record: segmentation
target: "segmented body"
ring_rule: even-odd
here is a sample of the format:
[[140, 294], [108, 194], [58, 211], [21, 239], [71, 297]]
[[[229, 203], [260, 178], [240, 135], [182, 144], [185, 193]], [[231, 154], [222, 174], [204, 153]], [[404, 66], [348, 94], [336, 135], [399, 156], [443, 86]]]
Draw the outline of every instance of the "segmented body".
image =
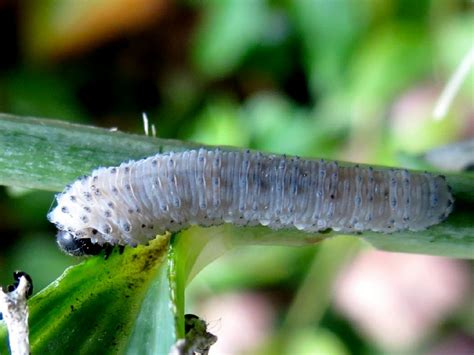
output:
[[193, 224], [208, 226], [229, 223], [240, 225], [264, 225], [274, 229], [295, 228], [312, 233], [330, 228], [337, 231], [352, 232], [369, 230], [387, 233], [402, 229], [422, 230], [445, 219], [452, 209], [453, 199], [444, 177], [423, 173], [412, 173], [404, 170], [349, 166], [340, 166], [335, 162], [312, 160], [250, 152], [199, 149], [176, 153], [159, 154], [142, 160], [124, 163], [117, 167], [98, 168], [91, 175], [75, 182], [57, 197], [57, 206], [48, 216], [49, 220], [57, 225], [60, 230], [69, 232], [73, 238], [90, 238], [93, 243], [132, 246], [143, 243], [167, 231], [175, 232]]

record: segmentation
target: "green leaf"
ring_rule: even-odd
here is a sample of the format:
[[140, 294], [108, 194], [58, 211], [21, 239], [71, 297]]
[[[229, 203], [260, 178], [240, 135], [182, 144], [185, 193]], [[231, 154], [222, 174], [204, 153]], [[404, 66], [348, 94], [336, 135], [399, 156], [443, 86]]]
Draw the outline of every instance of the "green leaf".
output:
[[[155, 239], [148, 247], [128, 248], [122, 256], [115, 252], [107, 261], [100, 257], [90, 258], [78, 265], [68, 268], [60, 278], [29, 300], [30, 316], [30, 339], [32, 353], [109, 353], [148, 354], [167, 353], [176, 340], [174, 316], [175, 309], [171, 307], [172, 303], [167, 271], [168, 237]], [[7, 341], [5, 328], [0, 327], [0, 353], [7, 353], [6, 347]]]

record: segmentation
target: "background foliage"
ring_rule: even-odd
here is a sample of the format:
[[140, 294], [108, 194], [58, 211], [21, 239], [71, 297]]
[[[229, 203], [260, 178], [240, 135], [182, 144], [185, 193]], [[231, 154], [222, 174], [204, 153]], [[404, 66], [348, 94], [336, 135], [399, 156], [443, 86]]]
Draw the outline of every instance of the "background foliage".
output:
[[[438, 145], [474, 136], [473, 108], [474, 74], [470, 73], [445, 120], [433, 121], [432, 109], [445, 83], [472, 44], [474, 20], [472, 2], [443, 0], [403, 1], [338, 0], [330, 1], [192, 1], [180, 2], [140, 0], [131, 8], [128, 0], [100, 1], [47, 0], [40, 2], [0, 1], [0, 34], [2, 49], [0, 60], [0, 111], [22, 115], [50, 117], [141, 133], [141, 112], [147, 112], [161, 137], [186, 139], [208, 144], [234, 145], [275, 152], [390, 165], [406, 165], [398, 159], [400, 151], [416, 155]], [[468, 263], [445, 259], [401, 256], [354, 253], [354, 242], [342, 240], [305, 248], [267, 247], [239, 248], [209, 267], [191, 284], [188, 297], [190, 311], [206, 317], [215, 333], [221, 332], [221, 351], [246, 352], [258, 350], [273, 353], [317, 350], [335, 353], [367, 353], [406, 350], [425, 353], [472, 346], [473, 321]], [[54, 245], [54, 228], [44, 219], [53, 198], [52, 193], [4, 187], [0, 188], [0, 284], [9, 284], [12, 270], [21, 269], [31, 273], [37, 291], [56, 278], [66, 266], [77, 261], [61, 254]], [[352, 314], [344, 301], [343, 282], [353, 275], [344, 267], [350, 258], [354, 271], [361, 263], [384, 271], [368, 291], [392, 302], [373, 312], [391, 321], [400, 336], [392, 343], [363, 323], [376, 321]], [[409, 328], [410, 318], [395, 317], [411, 307], [411, 314], [421, 307], [406, 301], [427, 290], [437, 290], [440, 300], [453, 299], [450, 304], [433, 302], [433, 308], [426, 308], [417, 327]], [[423, 274], [427, 280], [422, 289], [397, 277], [408, 264], [419, 280]], [[248, 330], [252, 338], [228, 329], [229, 324]], [[399, 331], [401, 327], [413, 330], [411, 337]], [[360, 300], [367, 295], [359, 289]], [[438, 290], [451, 289], [451, 295]], [[429, 266], [432, 273], [422, 273]]]

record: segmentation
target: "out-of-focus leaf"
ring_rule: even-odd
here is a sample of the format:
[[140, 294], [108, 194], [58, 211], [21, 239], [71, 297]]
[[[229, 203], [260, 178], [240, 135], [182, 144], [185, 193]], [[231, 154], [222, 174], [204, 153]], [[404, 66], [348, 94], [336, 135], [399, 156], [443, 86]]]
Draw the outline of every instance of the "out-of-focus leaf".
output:
[[196, 64], [201, 72], [212, 78], [221, 77], [227, 74], [236, 68], [251, 48], [257, 44], [265, 29], [266, 23], [267, 10], [264, 1], [259, 0], [253, 1], [227, 0], [223, 1], [214, 1], [207, 4], [208, 7], [194, 44], [193, 57]]
[[242, 110], [242, 125], [248, 126], [251, 134], [251, 146], [260, 150], [285, 154], [293, 154], [303, 156], [309, 156], [317, 154], [321, 157], [330, 156], [339, 144], [344, 130], [342, 125], [330, 118], [326, 120], [321, 117], [317, 117], [308, 110], [299, 108], [286, 98], [278, 94], [272, 92], [255, 95], [247, 101]]
[[[445, 81], [449, 80], [448, 79], [460, 64], [465, 55], [470, 51], [473, 45], [473, 40], [474, 14], [468, 10], [461, 16], [451, 18], [448, 22], [436, 27], [437, 30], [434, 37], [434, 45], [437, 57], [439, 61], [437, 69], [441, 71]], [[471, 65], [471, 70], [467, 73], [467, 77], [463, 81], [460, 91], [460, 96], [467, 100], [472, 101], [474, 94], [474, 72]]]
[[[128, 248], [122, 256], [115, 252], [107, 261], [100, 257], [93, 257], [78, 265], [68, 268], [60, 278], [35, 296], [29, 301], [30, 317], [30, 340], [32, 353], [116, 353], [120, 352], [154, 354], [167, 352], [176, 339], [174, 317], [166, 266], [168, 246], [168, 238], [163, 237], [152, 241], [148, 247]], [[0, 352], [6, 352], [7, 342], [5, 329], [0, 329]]]
[[294, 20], [295, 26], [303, 39], [304, 59], [310, 90], [315, 98], [322, 91], [327, 91], [333, 89], [338, 89], [346, 83], [346, 77], [347, 59], [351, 49], [363, 30], [368, 16], [367, 2], [355, 2], [347, 0], [333, 0], [331, 1], [300, 1], [290, 2], [290, 12]]
[[327, 241], [319, 245], [318, 251], [315, 255], [312, 263], [305, 278], [300, 286], [288, 312], [284, 326], [288, 331], [303, 326], [315, 325], [319, 323], [332, 298], [334, 281], [341, 269], [353, 256], [360, 249], [361, 243], [353, 238], [345, 237], [338, 237]]
[[285, 338], [289, 341], [288, 342], [285, 347], [285, 353], [290, 354], [320, 354], [347, 355], [351, 354], [350, 350], [346, 348], [346, 346], [340, 338], [336, 334], [324, 329], [318, 329], [316, 332], [314, 328], [309, 327], [307, 328], [295, 328], [298, 330]]
[[33, 114], [44, 117], [62, 117], [66, 120], [79, 121], [84, 117], [78, 102], [74, 96], [72, 84], [54, 72], [42, 72], [38, 70], [28, 69], [12, 71], [3, 81], [4, 89], [3, 93], [6, 107], [9, 111], [18, 114]]
[[216, 99], [211, 101], [198, 116], [195, 125], [193, 132], [189, 139], [195, 141], [213, 145], [221, 145], [225, 144], [244, 147], [249, 145], [250, 128], [241, 121], [239, 114], [239, 109], [236, 103], [226, 99]]
[[356, 118], [361, 122], [368, 122], [374, 118], [370, 115], [365, 115], [364, 113], [372, 113], [387, 105], [392, 98], [411, 83], [429, 70], [426, 64], [430, 57], [431, 50], [426, 33], [422, 28], [406, 25], [392, 25], [374, 32], [359, 50], [351, 64], [349, 79], [353, 99], [359, 114]]

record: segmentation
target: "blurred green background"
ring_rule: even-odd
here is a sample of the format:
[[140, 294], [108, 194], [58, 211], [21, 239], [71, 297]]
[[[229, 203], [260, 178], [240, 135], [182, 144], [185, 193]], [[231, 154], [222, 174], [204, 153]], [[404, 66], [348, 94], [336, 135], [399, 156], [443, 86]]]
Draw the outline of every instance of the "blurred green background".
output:
[[[68, 0], [18, 1], [0, 0], [0, 112], [67, 120], [143, 134], [141, 112], [146, 112], [159, 137], [175, 138], [213, 144], [249, 147], [265, 151], [385, 165], [403, 165], [398, 153], [418, 154], [434, 147], [474, 136], [474, 73], [469, 74], [444, 119], [434, 121], [432, 112], [443, 88], [474, 42], [474, 2], [466, 0], [304, 0], [300, 1], [226, 0], [173, 2], [165, 0]], [[189, 309], [208, 320], [210, 330], [221, 337], [213, 353], [278, 353], [361, 354], [384, 353], [468, 354], [474, 349], [471, 266], [466, 262], [433, 257], [411, 256], [366, 251], [360, 242], [350, 239], [336, 239], [318, 246], [305, 248], [248, 247], [235, 250], [206, 269], [189, 287]], [[33, 275], [36, 292], [60, 275], [65, 267], [79, 261], [61, 254], [54, 244], [54, 229], [44, 218], [53, 200], [53, 193], [0, 187], [0, 284], [11, 284], [11, 272], [19, 268]]]

